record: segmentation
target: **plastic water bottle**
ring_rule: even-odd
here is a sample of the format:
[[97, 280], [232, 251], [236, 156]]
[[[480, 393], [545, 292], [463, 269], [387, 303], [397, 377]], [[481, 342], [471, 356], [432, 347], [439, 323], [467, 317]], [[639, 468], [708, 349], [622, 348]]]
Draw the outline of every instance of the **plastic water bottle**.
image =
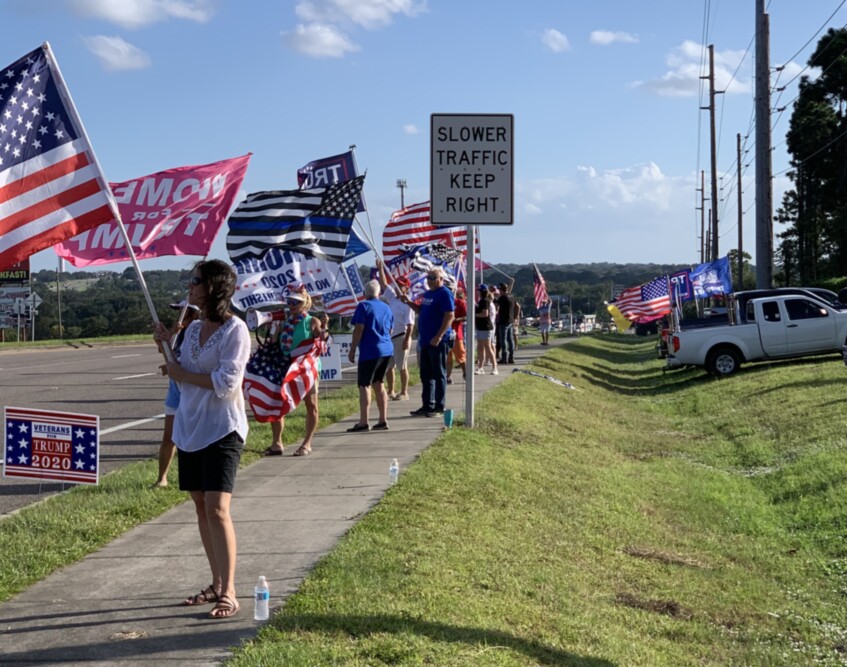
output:
[[254, 621], [264, 621], [269, 619], [269, 588], [265, 576], [260, 576], [255, 591]]
[[390, 485], [394, 485], [397, 482], [399, 474], [399, 465], [397, 459], [393, 459], [389, 468], [389, 481]]

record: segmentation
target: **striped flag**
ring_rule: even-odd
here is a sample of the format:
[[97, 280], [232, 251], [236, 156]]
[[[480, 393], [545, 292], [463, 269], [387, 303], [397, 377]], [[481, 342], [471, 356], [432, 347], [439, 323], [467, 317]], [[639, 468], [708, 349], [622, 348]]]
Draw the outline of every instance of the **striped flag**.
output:
[[651, 321], [669, 313], [671, 309], [668, 282], [667, 276], [662, 276], [642, 285], [628, 288], [624, 290], [613, 304], [625, 318], [635, 322], [644, 322]]
[[326, 312], [332, 314], [344, 317], [349, 317], [354, 314], [358, 301], [357, 297], [351, 292], [349, 288], [342, 288], [323, 295], [323, 301]]
[[[401, 246], [425, 245], [438, 242], [462, 252], [467, 250], [467, 234], [465, 226], [436, 226], [430, 225], [430, 201], [412, 205], [393, 213], [383, 232], [383, 257], [387, 261], [403, 253]], [[480, 253], [479, 236], [477, 232], [476, 237], [476, 253]]]
[[291, 352], [292, 363], [288, 366], [284, 378], [279, 379], [280, 369], [252, 369], [248, 366], [244, 376], [243, 393], [253, 412], [256, 420], [263, 423], [277, 421], [295, 409], [316, 383], [319, 373], [320, 356], [326, 346], [321, 340], [314, 338], [306, 340]]
[[546, 287], [546, 283], [540, 271], [535, 263], [533, 263], [534, 273], [534, 278], [533, 283], [535, 304], [537, 309], [549, 299]]
[[77, 119], [71, 98], [48, 47], [42, 46], [0, 71], [0, 268], [6, 268], [39, 251], [113, 219], [107, 185], [94, 160], [93, 152]]
[[235, 262], [247, 258], [259, 258], [272, 247], [296, 252], [308, 257], [336, 262], [343, 261], [358, 203], [361, 197], [364, 177], [360, 176], [349, 180], [320, 188], [286, 191], [267, 191], [250, 194], [234, 211], [228, 220], [227, 250], [231, 260]]

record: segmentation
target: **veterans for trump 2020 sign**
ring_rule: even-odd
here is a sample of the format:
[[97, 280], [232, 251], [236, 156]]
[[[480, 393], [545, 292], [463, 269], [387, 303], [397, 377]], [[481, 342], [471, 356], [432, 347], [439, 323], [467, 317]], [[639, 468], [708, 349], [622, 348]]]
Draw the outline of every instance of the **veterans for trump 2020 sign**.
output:
[[430, 222], [434, 225], [513, 225], [513, 179], [514, 171], [513, 152], [514, 138], [513, 134], [514, 118], [512, 114], [431, 114], [431, 199]]
[[6, 407], [4, 417], [4, 477], [19, 477], [75, 483], [97, 484], [99, 472], [99, 416], [11, 407]]

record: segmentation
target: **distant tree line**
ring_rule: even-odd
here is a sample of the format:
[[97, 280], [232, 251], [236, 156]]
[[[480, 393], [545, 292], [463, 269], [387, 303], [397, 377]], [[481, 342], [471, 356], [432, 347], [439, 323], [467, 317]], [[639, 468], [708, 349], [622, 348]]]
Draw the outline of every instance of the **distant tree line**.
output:
[[[151, 316], [134, 271], [130, 267], [122, 272], [63, 272], [60, 279], [62, 336], [60, 337], [56, 271], [43, 270], [33, 274], [33, 288], [43, 300], [36, 318], [36, 339], [81, 338], [128, 334], [143, 334], [152, 332]], [[610, 300], [614, 285], [629, 287], [684, 267], [678, 265], [593, 263], [568, 265], [538, 264], [551, 295], [562, 296], [561, 311], [563, 315], [572, 309], [576, 317], [596, 313], [601, 322], [609, 319], [604, 303]], [[144, 272], [145, 280], [160, 319], [169, 326], [177, 313], [168, 306], [186, 297], [189, 271], [161, 270]], [[536, 315], [533, 284], [534, 272], [531, 265], [503, 264], [497, 267], [501, 273], [493, 269], [486, 270], [483, 277], [486, 283], [508, 282], [503, 273], [515, 278], [513, 291], [522, 305], [525, 315]], [[368, 268], [361, 267], [363, 274], [367, 279]]]

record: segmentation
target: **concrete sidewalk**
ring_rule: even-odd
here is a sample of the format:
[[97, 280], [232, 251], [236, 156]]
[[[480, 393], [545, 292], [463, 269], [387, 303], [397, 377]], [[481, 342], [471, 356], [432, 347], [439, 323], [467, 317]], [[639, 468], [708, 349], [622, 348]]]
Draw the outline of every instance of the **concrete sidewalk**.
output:
[[[127, 665], [214, 665], [228, 658], [231, 648], [254, 636], [260, 624], [253, 621], [252, 591], [260, 574], [269, 580], [272, 608], [279, 608], [321, 558], [329, 552], [354, 523], [378, 502], [388, 487], [388, 466], [397, 457], [402, 471], [444, 430], [441, 418], [410, 417], [409, 410], [419, 407], [419, 386], [415, 386], [408, 402], [389, 402], [389, 432], [345, 433], [358, 420], [356, 415], [318, 431], [311, 456], [294, 458], [287, 454], [297, 448], [288, 443], [285, 457], [265, 458], [239, 471], [232, 507], [238, 542], [237, 588], [241, 611], [232, 619], [214, 620], [206, 618], [211, 606], [182, 607], [179, 601], [205, 587], [211, 579], [197, 532], [193, 506], [189, 501], [130, 531], [98, 551], [38, 583], [0, 606], [0, 665], [42, 665], [46, 664]], [[500, 376], [475, 376], [476, 398], [550, 348], [536, 345], [518, 348], [515, 366], [502, 366]], [[453, 372], [455, 384], [448, 386], [447, 406], [460, 412], [463, 408], [465, 385], [458, 370]]]

